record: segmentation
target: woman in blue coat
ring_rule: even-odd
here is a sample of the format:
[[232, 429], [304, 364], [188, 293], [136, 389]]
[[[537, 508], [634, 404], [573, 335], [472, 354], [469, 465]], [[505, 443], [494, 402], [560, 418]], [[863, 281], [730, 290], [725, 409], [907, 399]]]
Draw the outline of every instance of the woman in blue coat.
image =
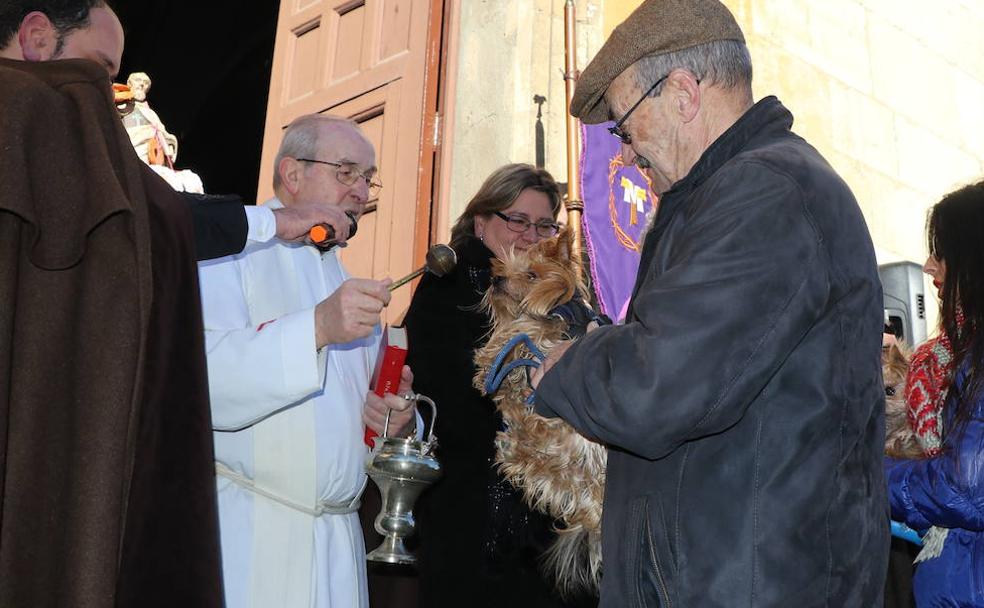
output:
[[934, 529], [925, 537], [925, 547], [920, 554], [913, 583], [917, 607], [984, 606], [984, 330], [984, 181], [948, 194], [932, 208], [928, 224], [929, 257], [924, 270], [933, 276], [941, 297], [941, 329], [952, 343], [955, 371], [943, 409], [943, 446], [938, 456], [921, 460], [886, 460], [892, 517], [918, 530]]

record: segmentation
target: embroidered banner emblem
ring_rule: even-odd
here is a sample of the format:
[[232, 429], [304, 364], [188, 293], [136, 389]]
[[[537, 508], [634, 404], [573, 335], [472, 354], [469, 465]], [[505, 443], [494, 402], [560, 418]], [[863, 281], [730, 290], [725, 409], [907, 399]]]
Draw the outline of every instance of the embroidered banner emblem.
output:
[[621, 320], [634, 284], [648, 218], [655, 212], [657, 200], [647, 176], [634, 165], [626, 166], [621, 154], [621, 144], [607, 130], [609, 122], [598, 125], [582, 125], [582, 147], [581, 170], [582, 192], [585, 207], [583, 219], [586, 246], [591, 262], [592, 283], [602, 312], [613, 319]]

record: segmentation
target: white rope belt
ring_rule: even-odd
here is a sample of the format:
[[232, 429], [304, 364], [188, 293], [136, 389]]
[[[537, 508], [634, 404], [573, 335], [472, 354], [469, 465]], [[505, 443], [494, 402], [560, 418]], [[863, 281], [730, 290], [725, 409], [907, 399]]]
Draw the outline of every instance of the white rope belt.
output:
[[319, 517], [325, 514], [341, 515], [356, 512], [360, 506], [360, 497], [369, 478], [364, 478], [362, 485], [353, 498], [343, 503], [334, 503], [323, 501], [312, 507], [300, 504], [255, 485], [254, 481], [235, 471], [222, 463], [216, 462], [215, 467], [217, 475], [226, 479], [249, 491], [297, 511], [305, 513], [313, 517]]

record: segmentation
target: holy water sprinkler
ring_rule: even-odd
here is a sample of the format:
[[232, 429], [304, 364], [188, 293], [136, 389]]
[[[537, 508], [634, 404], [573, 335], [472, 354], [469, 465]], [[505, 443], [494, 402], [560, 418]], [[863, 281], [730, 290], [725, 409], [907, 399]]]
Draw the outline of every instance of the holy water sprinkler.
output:
[[411, 281], [425, 272], [430, 272], [436, 276], [441, 277], [451, 272], [457, 264], [457, 257], [455, 252], [450, 246], [443, 244], [438, 244], [431, 247], [426, 254], [426, 262], [424, 266], [391, 284], [388, 289], [391, 291]]

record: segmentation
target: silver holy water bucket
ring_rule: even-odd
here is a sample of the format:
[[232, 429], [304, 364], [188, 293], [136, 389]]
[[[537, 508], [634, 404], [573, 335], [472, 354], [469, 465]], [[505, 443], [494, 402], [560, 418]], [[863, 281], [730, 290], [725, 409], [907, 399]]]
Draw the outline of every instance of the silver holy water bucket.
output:
[[433, 415], [427, 440], [423, 442], [410, 438], [388, 437], [389, 412], [386, 419], [383, 435], [374, 439], [374, 447], [369, 460], [365, 466], [367, 474], [379, 488], [382, 498], [382, 508], [374, 523], [375, 530], [384, 536], [383, 542], [367, 555], [367, 560], [396, 564], [413, 564], [417, 559], [405, 548], [404, 539], [412, 534], [415, 524], [412, 511], [413, 505], [422, 491], [441, 477], [441, 466], [432, 453], [437, 444], [434, 435], [434, 424], [436, 420], [436, 406], [432, 400], [422, 395], [410, 395], [407, 399], [431, 405]]

